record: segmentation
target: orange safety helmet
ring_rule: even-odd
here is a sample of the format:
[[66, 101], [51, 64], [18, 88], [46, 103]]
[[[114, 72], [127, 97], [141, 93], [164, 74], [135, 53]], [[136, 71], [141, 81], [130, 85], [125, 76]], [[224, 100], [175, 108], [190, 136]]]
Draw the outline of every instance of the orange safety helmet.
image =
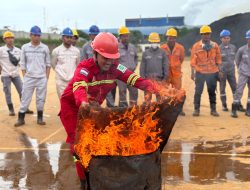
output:
[[118, 59], [120, 56], [120, 54], [118, 50], [118, 41], [116, 37], [112, 34], [107, 32], [101, 32], [96, 36], [91, 45], [92, 49], [97, 52], [106, 58], [111, 59]]

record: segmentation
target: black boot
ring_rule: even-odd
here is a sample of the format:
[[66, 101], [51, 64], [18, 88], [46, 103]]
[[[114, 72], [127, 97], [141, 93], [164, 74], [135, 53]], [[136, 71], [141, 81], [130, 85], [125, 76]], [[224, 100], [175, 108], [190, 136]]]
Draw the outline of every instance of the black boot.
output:
[[180, 114], [181, 116], [185, 116], [185, 113], [182, 108]]
[[34, 112], [28, 108], [26, 112], [24, 113], [29, 114], [33, 114]]
[[193, 115], [194, 117], [198, 117], [200, 114], [200, 106], [196, 104], [194, 106], [194, 110]]
[[247, 108], [245, 114], [246, 116], [250, 116], [250, 103], [247, 103]]
[[180, 113], [181, 116], [185, 116], [186, 115], [184, 111], [182, 110]]
[[81, 190], [87, 190], [87, 181], [85, 180], [81, 180], [80, 178]]
[[216, 104], [210, 104], [211, 112], [209, 113], [213, 116], [218, 117], [219, 115], [217, 111], [216, 110]]
[[24, 117], [25, 119], [25, 113], [23, 113], [19, 112], [18, 115], [18, 119], [14, 126], [17, 127], [21, 126], [25, 124]]
[[9, 112], [9, 116], [15, 116], [15, 114], [13, 104], [8, 104]]
[[227, 104], [225, 103], [223, 104], [222, 105], [222, 111], [226, 111], [224, 112], [229, 111], [227, 107]]
[[43, 111], [38, 111], [37, 114], [37, 124], [42, 125], [46, 125], [46, 122], [43, 121]]
[[246, 108], [245, 110], [243, 106], [241, 103], [239, 104], [237, 110], [238, 108], [238, 111], [242, 112], [246, 112]]
[[237, 103], [233, 103], [232, 106], [231, 117], [236, 118], [238, 117], [237, 112], [238, 108], [238, 104]]

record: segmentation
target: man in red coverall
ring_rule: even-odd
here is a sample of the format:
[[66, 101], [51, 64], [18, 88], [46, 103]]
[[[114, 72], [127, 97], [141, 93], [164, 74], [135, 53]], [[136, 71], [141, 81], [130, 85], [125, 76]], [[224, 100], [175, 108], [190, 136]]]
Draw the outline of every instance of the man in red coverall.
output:
[[[118, 63], [118, 59], [120, 55], [118, 51], [118, 42], [114, 35], [110, 33], [99, 33], [94, 40], [91, 45], [93, 49], [94, 57], [90, 59], [84, 60], [79, 64], [75, 71], [73, 78], [69, 83], [61, 97], [61, 110], [59, 115], [68, 136], [66, 142], [73, 146], [75, 140], [75, 136], [77, 123], [77, 114], [80, 107], [87, 108], [92, 105], [101, 105], [105, 99], [107, 94], [114, 88], [116, 88], [116, 79], [120, 80], [127, 84], [148, 92], [157, 93], [157, 91], [151, 81], [142, 78], [126, 68], [126, 67]], [[86, 180], [83, 169], [79, 161], [76, 161], [76, 167], [78, 175], [81, 181], [82, 187], [85, 186]], [[76, 156], [73, 149], [71, 147], [73, 156]]]

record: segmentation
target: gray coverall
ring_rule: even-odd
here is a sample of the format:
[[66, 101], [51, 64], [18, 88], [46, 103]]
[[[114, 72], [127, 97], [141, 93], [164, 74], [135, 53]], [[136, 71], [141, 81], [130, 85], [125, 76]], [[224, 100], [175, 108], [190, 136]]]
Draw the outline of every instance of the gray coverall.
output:
[[[154, 49], [151, 47], [148, 49], [147, 49], [143, 52], [141, 65], [140, 66], [140, 76], [144, 77], [145, 78], [154, 80], [158, 81], [162, 81], [167, 79], [168, 75], [169, 65], [169, 61], [167, 56], [164, 50], [160, 48]], [[152, 97], [152, 94], [146, 92], [144, 93], [145, 101], [151, 101]], [[159, 95], [157, 96], [156, 94], [156, 98], [158, 102], [160, 100], [160, 96]]]
[[242, 97], [244, 89], [246, 84], [248, 84], [248, 101], [246, 102], [250, 103], [250, 47], [249, 49], [248, 45], [245, 45], [240, 48], [239, 49], [236, 55], [236, 59], [235, 59], [237, 67], [238, 67], [238, 75], [239, 73], [238, 83], [235, 95], [234, 102], [235, 103], [240, 103], [240, 101]]
[[90, 42], [85, 43], [82, 48], [80, 59], [81, 61], [87, 59], [92, 58], [93, 56], [93, 50], [91, 46], [92, 41], [88, 41]]
[[47, 82], [46, 69], [51, 66], [50, 61], [50, 56], [48, 47], [45, 44], [41, 43], [37, 46], [36, 47], [31, 44], [32, 43], [27, 43], [22, 46], [22, 50], [20, 64], [21, 70], [25, 70], [27, 72], [26, 73], [23, 80], [23, 84], [22, 95], [21, 100], [20, 113], [24, 113], [28, 108], [31, 101], [34, 90], [36, 89], [36, 103], [37, 111], [43, 111], [46, 97], [47, 89]]
[[[130, 70], [134, 72], [138, 63], [137, 60], [137, 51], [135, 46], [129, 43], [126, 47], [123, 43], [119, 43], [120, 60], [120, 64], [124, 65], [126, 67]], [[136, 105], [137, 104], [138, 94], [138, 89], [131, 86], [126, 86], [128, 85], [123, 82], [118, 80], [117, 82], [119, 89], [119, 107], [127, 107], [128, 105], [126, 97], [127, 93], [127, 88], [129, 92], [129, 102], [130, 106]]]
[[225, 107], [227, 107], [226, 98], [226, 93], [225, 91], [226, 85], [227, 80], [229, 84], [230, 85], [233, 96], [235, 95], [236, 87], [237, 86], [235, 74], [235, 60], [236, 48], [234, 45], [230, 44], [228, 46], [224, 46], [222, 43], [219, 47], [220, 47], [222, 59], [222, 63], [220, 67], [220, 71], [223, 73], [223, 77], [221, 78], [220, 79], [220, 94], [222, 105]]
[[1, 80], [3, 84], [3, 90], [5, 94], [6, 102], [10, 110], [10, 106], [13, 110], [13, 105], [11, 97], [11, 82], [13, 83], [18, 93], [20, 98], [21, 98], [22, 86], [23, 85], [21, 80], [19, 72], [20, 70], [19, 65], [16, 66], [12, 64], [9, 58], [8, 50], [16, 59], [20, 60], [21, 52], [21, 51], [19, 48], [13, 47], [13, 49], [9, 49], [6, 45], [1, 47], [0, 48], [0, 65], [2, 69], [1, 78]]

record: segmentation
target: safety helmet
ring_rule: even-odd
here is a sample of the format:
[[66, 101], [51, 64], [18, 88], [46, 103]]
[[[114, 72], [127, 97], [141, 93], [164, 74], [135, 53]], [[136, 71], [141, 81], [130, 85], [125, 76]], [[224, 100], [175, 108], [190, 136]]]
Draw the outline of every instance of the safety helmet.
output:
[[212, 31], [210, 27], [211, 26], [205, 25], [203, 25], [200, 29], [200, 34], [211, 33], [212, 33]]
[[40, 36], [41, 35], [41, 31], [40, 27], [36, 26], [34, 26], [30, 29], [30, 33], [34, 35], [39, 35]]
[[74, 37], [73, 36], [73, 31], [68, 27], [63, 30], [61, 35], [64, 36]]
[[148, 38], [148, 41], [152, 43], [159, 43], [160, 41], [160, 37], [158, 33], [154, 32], [150, 33], [150, 34]]
[[220, 37], [224, 37], [232, 35], [231, 34], [229, 30], [228, 30], [225, 29], [221, 31], [220, 36]]
[[118, 41], [116, 37], [112, 34], [107, 32], [102, 32], [98, 34], [92, 42], [91, 46], [93, 49], [93, 50], [97, 52], [106, 58], [111, 59], [118, 59], [120, 56], [120, 54], [118, 50]]
[[4, 31], [3, 38], [3, 39], [8, 38], [14, 38], [14, 34], [10, 31], [6, 31], [5, 33]]
[[118, 35], [129, 34], [130, 32], [128, 28], [124, 26], [120, 27], [118, 31]]
[[73, 35], [73, 36], [78, 37], [79, 37], [78, 31], [76, 29], [72, 29]]
[[250, 31], [249, 29], [246, 33], [246, 38], [249, 39], [250, 39]]
[[99, 26], [93, 25], [89, 28], [89, 33], [88, 31], [89, 35], [96, 35], [100, 33], [100, 31], [98, 27]]
[[166, 35], [167, 36], [177, 37], [177, 31], [173, 28], [171, 28], [167, 30]]

